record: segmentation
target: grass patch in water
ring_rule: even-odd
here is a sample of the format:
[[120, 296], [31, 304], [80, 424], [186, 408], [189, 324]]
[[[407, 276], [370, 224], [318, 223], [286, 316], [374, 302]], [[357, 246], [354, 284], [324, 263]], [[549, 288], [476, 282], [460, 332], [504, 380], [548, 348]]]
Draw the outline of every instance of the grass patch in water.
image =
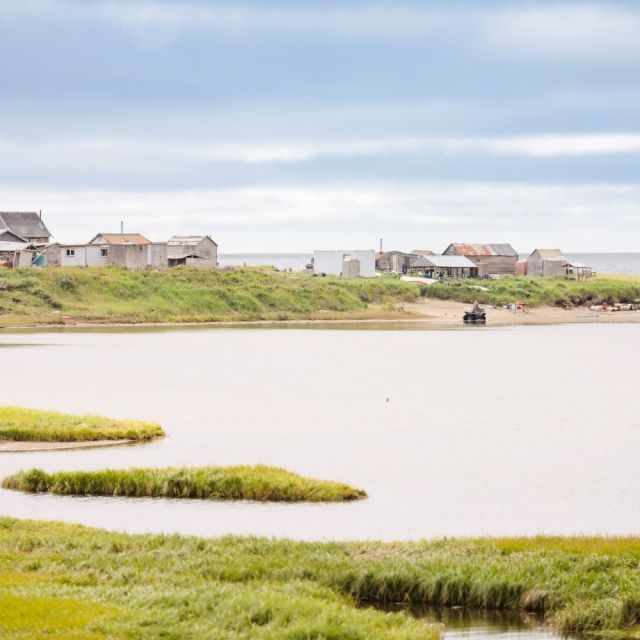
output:
[[335, 502], [361, 499], [367, 497], [365, 492], [342, 483], [310, 479], [282, 469], [259, 465], [253, 466], [115, 469], [49, 473], [36, 469], [6, 477], [1, 484], [4, 488], [30, 492], [47, 492], [64, 495], [82, 495], [185, 498], [223, 500], [241, 500], [295, 502]]
[[42, 410], [0, 406], [0, 440], [50, 442], [66, 442], [106, 440], [119, 440], [123, 439], [140, 441], [149, 440], [164, 436], [164, 432], [158, 424], [135, 420], [117, 420], [95, 415], [74, 415]]
[[[312, 543], [248, 537], [201, 538], [159, 535], [125, 535], [58, 523], [23, 521], [0, 517], [0, 597], [60, 599], [63, 612], [67, 602], [83, 602], [97, 617], [87, 627], [107, 638], [220, 638], [364, 640], [370, 638], [385, 640], [437, 640], [437, 629], [403, 614], [356, 608], [358, 604], [421, 603], [443, 606], [463, 606], [490, 609], [544, 611], [562, 633], [638, 635], [640, 613], [640, 538], [447, 539], [408, 543], [351, 542], [347, 543]], [[36, 637], [23, 632], [30, 624], [28, 617], [4, 623], [2, 638]], [[117, 609], [119, 614], [102, 618], [97, 606]]]

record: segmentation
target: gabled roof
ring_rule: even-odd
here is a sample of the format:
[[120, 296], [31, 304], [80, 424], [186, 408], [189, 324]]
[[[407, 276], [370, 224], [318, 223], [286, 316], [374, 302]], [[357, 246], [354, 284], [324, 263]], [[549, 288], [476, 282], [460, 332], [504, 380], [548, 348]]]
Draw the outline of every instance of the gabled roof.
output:
[[0, 228], [0, 240], [6, 242], [25, 242], [26, 239], [7, 229]]
[[536, 249], [531, 255], [536, 253], [545, 261], [566, 261], [566, 259], [562, 252], [558, 249]]
[[477, 268], [475, 264], [465, 256], [453, 255], [434, 256], [422, 256], [415, 261], [411, 266], [413, 268], [418, 267], [453, 268]]
[[98, 233], [88, 244], [93, 244], [100, 237], [103, 239], [104, 243], [116, 245], [127, 244], [140, 244], [144, 245], [151, 244], [151, 241], [139, 233], [128, 233], [124, 234], [116, 233]]
[[212, 241], [217, 247], [217, 244], [210, 236], [206, 235], [197, 235], [185, 236], [173, 235], [167, 242], [167, 246], [174, 246], [193, 245], [197, 244], [203, 240], [208, 239]]
[[452, 248], [456, 255], [471, 256], [489, 256], [512, 257], [517, 257], [518, 255], [511, 245], [507, 243], [492, 243], [488, 244], [466, 243], [452, 243], [445, 251], [446, 254]]
[[35, 212], [0, 212], [0, 230], [6, 229], [24, 239], [35, 238], [50, 237], [51, 233], [41, 219], [39, 213]]
[[435, 255], [434, 251], [423, 249], [414, 249], [410, 252], [415, 255], [422, 255], [420, 256], [429, 255]]

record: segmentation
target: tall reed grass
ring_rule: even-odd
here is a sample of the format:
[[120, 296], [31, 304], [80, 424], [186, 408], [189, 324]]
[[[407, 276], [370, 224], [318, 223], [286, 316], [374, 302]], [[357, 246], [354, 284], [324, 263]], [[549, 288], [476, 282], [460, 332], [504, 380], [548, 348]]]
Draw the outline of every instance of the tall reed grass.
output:
[[36, 493], [47, 492], [64, 495], [159, 497], [228, 500], [278, 501], [289, 502], [331, 502], [355, 500], [365, 498], [365, 492], [342, 483], [310, 479], [282, 469], [259, 465], [255, 466], [109, 469], [104, 470], [49, 473], [36, 469], [6, 477], [1, 484], [4, 488]]
[[[84, 617], [100, 638], [228, 638], [364, 640], [370, 638], [386, 640], [437, 639], [437, 630], [401, 614], [383, 614], [370, 609], [355, 609], [358, 604], [384, 605], [392, 603], [451, 605], [493, 609], [545, 611], [549, 621], [562, 633], [637, 636], [640, 629], [640, 538], [587, 538], [449, 539], [408, 543], [353, 542], [345, 543], [311, 543], [272, 539], [229, 537], [213, 539], [159, 535], [125, 535], [58, 523], [32, 522], [0, 517], [0, 605], [0, 637], [9, 637], [20, 626], [22, 637], [39, 638], [28, 626], [39, 624], [42, 609], [49, 606], [51, 626], [72, 624], [69, 611]], [[52, 637], [75, 637], [62, 631]]]
[[14, 407], [0, 406], [0, 440], [53, 442], [54, 441], [66, 442], [127, 439], [138, 441], [149, 440], [164, 436], [164, 432], [158, 424], [136, 420], [117, 420], [95, 415], [72, 415], [43, 410]]

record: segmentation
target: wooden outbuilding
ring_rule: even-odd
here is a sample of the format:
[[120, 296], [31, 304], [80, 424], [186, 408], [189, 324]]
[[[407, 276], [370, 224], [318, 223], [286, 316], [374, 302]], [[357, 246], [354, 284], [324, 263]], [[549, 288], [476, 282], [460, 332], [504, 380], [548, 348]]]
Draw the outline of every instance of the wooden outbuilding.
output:
[[480, 244], [456, 243], [452, 243], [444, 250], [443, 255], [456, 256], [464, 256], [473, 262], [478, 269], [478, 277], [504, 276], [506, 275], [515, 276], [516, 272], [516, 264], [518, 260], [518, 255], [511, 245], [506, 243]]
[[566, 277], [566, 268], [567, 260], [563, 253], [558, 249], [535, 249], [527, 259], [527, 265], [526, 274], [530, 276], [536, 276], [562, 278]]
[[176, 266], [183, 265], [204, 268], [214, 268], [218, 266], [217, 255], [217, 244], [209, 235], [177, 236], [173, 235], [167, 242], [167, 254], [169, 266]]

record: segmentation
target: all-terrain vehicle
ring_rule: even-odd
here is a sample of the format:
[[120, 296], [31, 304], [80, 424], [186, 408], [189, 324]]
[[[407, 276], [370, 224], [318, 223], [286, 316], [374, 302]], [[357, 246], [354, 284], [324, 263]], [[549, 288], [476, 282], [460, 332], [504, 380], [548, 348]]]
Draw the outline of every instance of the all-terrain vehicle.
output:
[[465, 312], [463, 319], [465, 324], [486, 324], [486, 313], [484, 309], [478, 308], [474, 308], [470, 310]]

